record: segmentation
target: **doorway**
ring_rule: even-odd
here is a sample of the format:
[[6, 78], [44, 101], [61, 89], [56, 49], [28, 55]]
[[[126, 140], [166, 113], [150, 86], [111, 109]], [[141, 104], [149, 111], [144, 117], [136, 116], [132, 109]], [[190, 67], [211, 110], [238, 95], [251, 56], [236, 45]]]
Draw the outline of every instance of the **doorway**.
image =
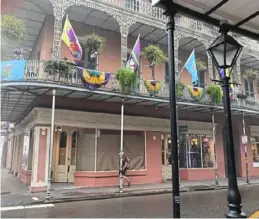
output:
[[74, 182], [74, 176], [76, 165], [76, 149], [78, 137], [78, 132], [76, 131], [78, 130], [66, 128], [68, 129], [62, 129], [62, 131], [57, 132], [56, 135], [56, 146], [55, 144], [56, 151], [55, 162], [54, 177], [54, 181], [57, 182]]
[[163, 180], [172, 180], [172, 175], [171, 158], [171, 142], [169, 138], [170, 137], [166, 135], [162, 140], [161, 144], [162, 148], [162, 174]]

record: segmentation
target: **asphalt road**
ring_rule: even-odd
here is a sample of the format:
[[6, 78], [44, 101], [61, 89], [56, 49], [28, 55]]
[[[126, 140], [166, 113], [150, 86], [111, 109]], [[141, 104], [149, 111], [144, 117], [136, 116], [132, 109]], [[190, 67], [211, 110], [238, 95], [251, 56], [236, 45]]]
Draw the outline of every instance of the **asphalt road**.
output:
[[[31, 208], [19, 210], [20, 209], [12, 210], [1, 209], [2, 218], [9, 218], [13, 217], [18, 218], [52, 218], [56, 217], [71, 218], [89, 217], [94, 218], [101, 217], [116, 218], [120, 217], [121, 218], [125, 217], [129, 218], [157, 218], [172, 217], [172, 203], [171, 194], [164, 194], [162, 195], [141, 196], [135, 197], [123, 198], [102, 200], [90, 201], [71, 202], [54, 204], [53, 206], [38, 206], [38, 208]], [[226, 190], [218, 190], [216, 191], [190, 192], [181, 194], [181, 217], [201, 218], [208, 217], [215, 218], [224, 217], [224, 213], [227, 211]], [[240, 189], [243, 201], [243, 210], [249, 215], [259, 208], [259, 185], [255, 185], [251, 186], [242, 186]]]

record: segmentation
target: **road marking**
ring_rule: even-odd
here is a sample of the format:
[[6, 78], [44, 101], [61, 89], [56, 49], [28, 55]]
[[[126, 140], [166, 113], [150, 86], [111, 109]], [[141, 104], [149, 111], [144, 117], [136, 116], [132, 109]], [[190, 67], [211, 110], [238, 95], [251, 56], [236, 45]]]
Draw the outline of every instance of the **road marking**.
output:
[[36, 201], [39, 200], [37, 197], [32, 197], [32, 199]]
[[255, 212], [248, 218], [259, 218], [259, 210]]
[[53, 207], [56, 205], [52, 204], [40, 204], [38, 205], [19, 206], [5, 207], [1, 207], [1, 211], [7, 211], [16, 210], [20, 210], [34, 208], [42, 208]]

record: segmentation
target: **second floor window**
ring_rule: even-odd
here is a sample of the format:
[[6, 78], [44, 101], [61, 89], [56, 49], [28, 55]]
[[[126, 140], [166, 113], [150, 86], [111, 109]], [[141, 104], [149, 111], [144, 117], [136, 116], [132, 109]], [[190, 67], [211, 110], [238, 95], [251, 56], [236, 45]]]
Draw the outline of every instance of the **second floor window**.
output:
[[254, 85], [252, 80], [244, 80], [245, 84], [245, 91], [247, 96], [250, 97], [254, 97], [255, 95], [254, 89]]
[[89, 60], [89, 52], [87, 48], [83, 48], [83, 54], [82, 59], [80, 63], [77, 65], [83, 68], [96, 69], [97, 67], [98, 57], [96, 58], [95, 63], [90, 63]]

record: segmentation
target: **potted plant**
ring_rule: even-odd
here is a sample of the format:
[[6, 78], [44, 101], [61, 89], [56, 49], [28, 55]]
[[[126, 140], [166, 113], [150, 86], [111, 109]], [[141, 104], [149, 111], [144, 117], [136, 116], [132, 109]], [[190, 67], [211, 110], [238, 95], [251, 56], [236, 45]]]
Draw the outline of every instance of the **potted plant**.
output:
[[7, 40], [12, 41], [17, 41], [24, 40], [26, 32], [25, 24], [19, 19], [12, 15], [3, 15], [2, 17], [1, 28], [2, 36], [4, 36]]
[[58, 80], [59, 80], [61, 76], [67, 76], [69, 71], [69, 65], [64, 61], [54, 61], [50, 60], [45, 63], [44, 70], [46, 72], [51, 76], [58, 76]]
[[210, 84], [209, 86], [208, 84], [207, 93], [209, 96], [212, 103], [217, 104], [221, 103], [222, 101], [222, 91], [220, 85], [212, 84]]
[[156, 64], [160, 64], [166, 61], [166, 59], [167, 59], [165, 54], [158, 45], [155, 45], [151, 44], [144, 48], [144, 55], [145, 57], [148, 61], [150, 65], [148, 66], [151, 68], [152, 72], [152, 78], [154, 81], [155, 77], [155, 66]]
[[257, 71], [252, 69], [246, 69], [245, 72], [244, 76], [243, 76], [245, 80], [247, 80], [252, 81], [256, 79]]
[[176, 94], [177, 98], [181, 98], [183, 94], [183, 92], [185, 85], [182, 83], [178, 81], [177, 83], [176, 81]]
[[86, 41], [85, 46], [88, 50], [88, 59], [89, 65], [88, 63], [88, 68], [93, 69], [97, 68], [96, 67], [96, 61], [97, 57], [102, 50], [104, 46], [105, 40], [104, 38], [94, 33], [91, 34], [87, 36], [86, 37]]
[[197, 57], [196, 62], [197, 70], [200, 72], [202, 72], [206, 70], [207, 68], [206, 63], [201, 60], [198, 58]]
[[120, 86], [122, 92], [132, 92], [135, 88], [137, 84], [137, 78], [138, 80], [137, 74], [131, 69], [127, 68], [123, 67], [125, 68], [122, 68], [117, 71], [116, 78], [119, 82]]

